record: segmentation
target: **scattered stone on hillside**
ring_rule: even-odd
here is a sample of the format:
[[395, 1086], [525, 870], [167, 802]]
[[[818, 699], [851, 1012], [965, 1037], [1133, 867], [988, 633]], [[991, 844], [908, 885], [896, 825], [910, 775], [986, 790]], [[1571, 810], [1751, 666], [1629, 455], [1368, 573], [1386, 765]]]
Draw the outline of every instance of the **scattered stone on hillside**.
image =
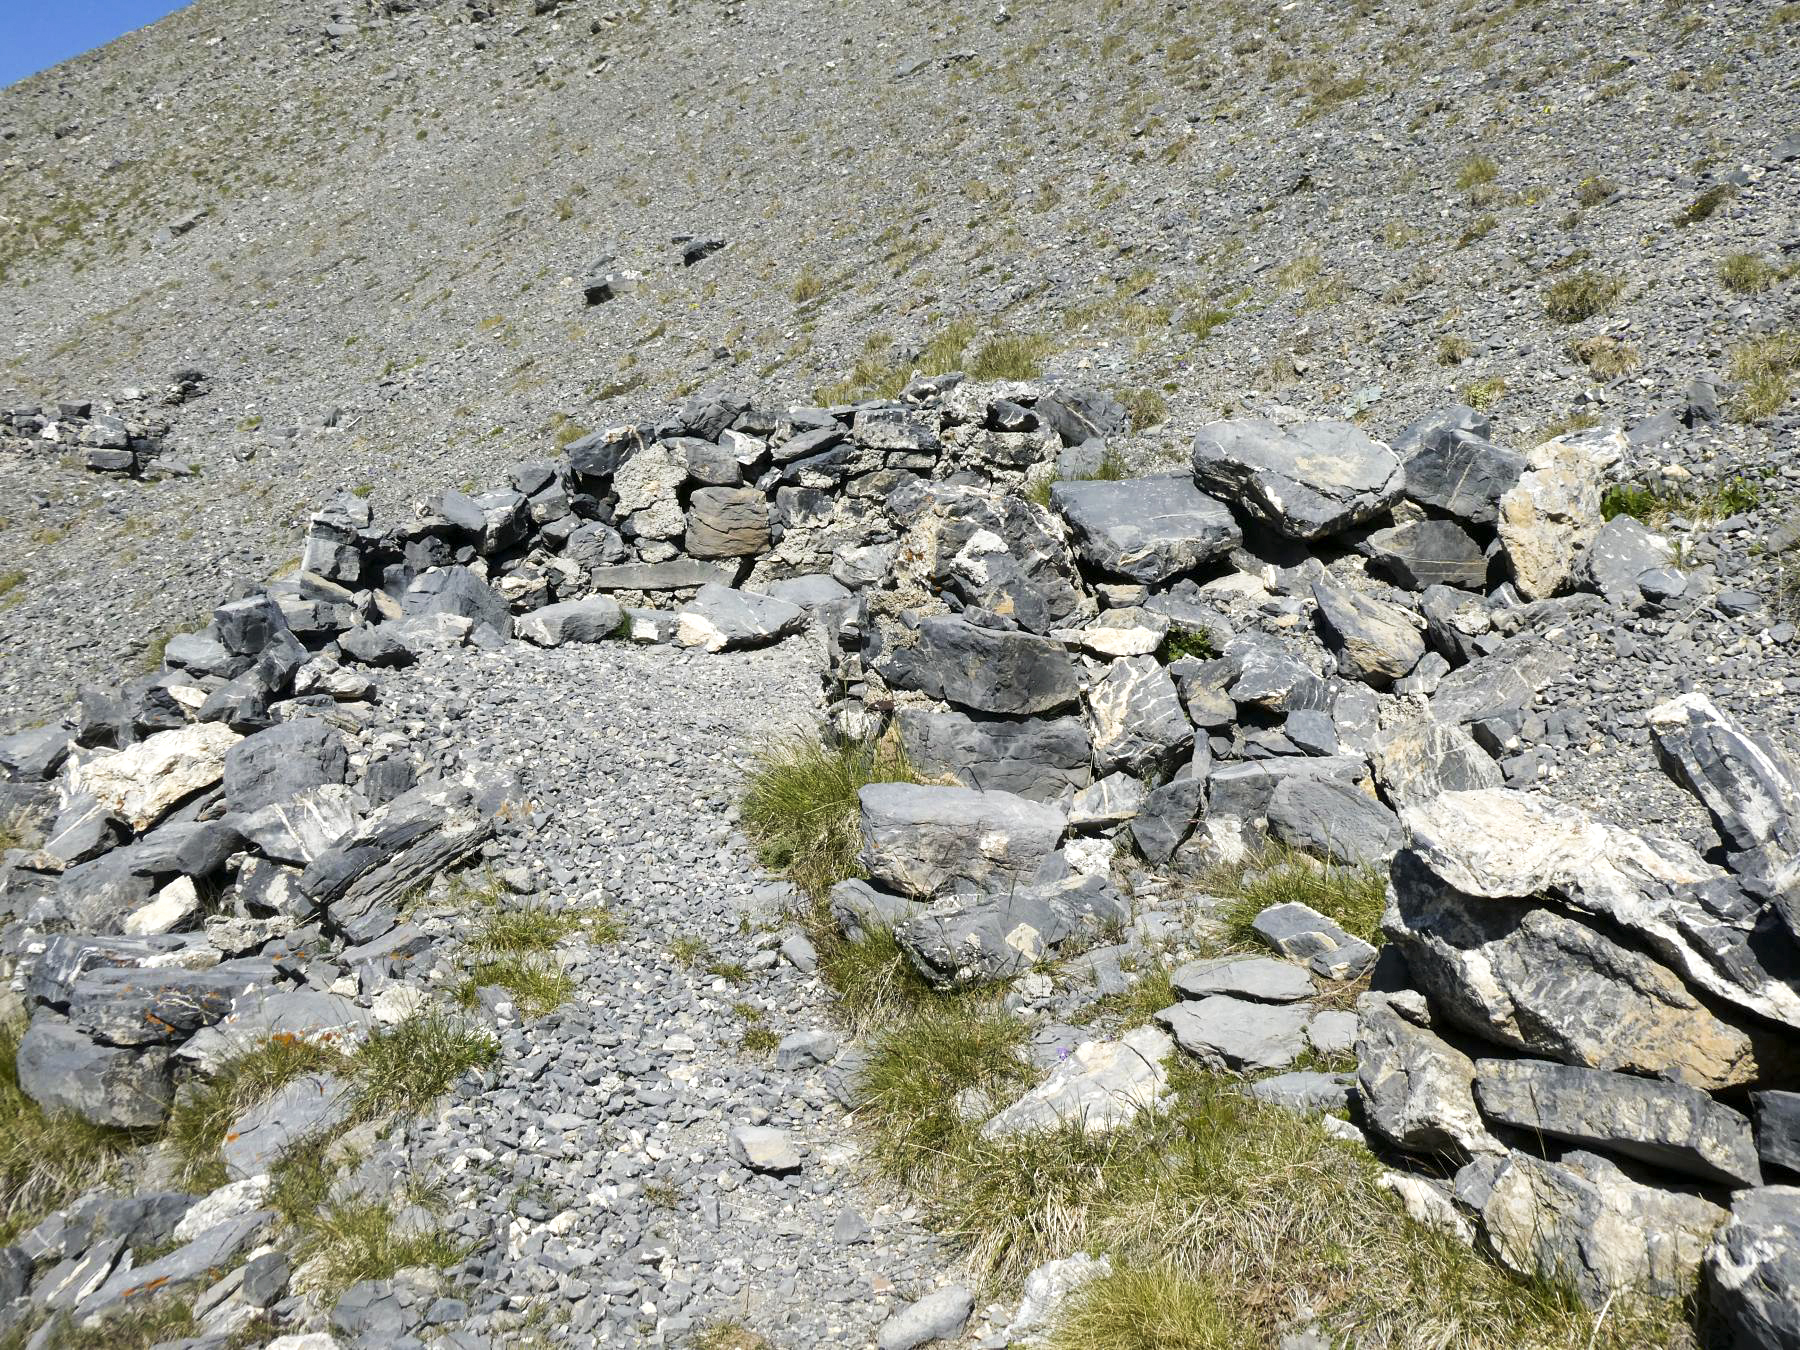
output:
[[1373, 999], [1364, 1005], [1361, 1029], [1356, 1043], [1358, 1091], [1368, 1126], [1394, 1145], [1408, 1151], [1461, 1156], [1505, 1152], [1484, 1123], [1473, 1098], [1475, 1063], [1427, 1028], [1413, 1024], [1381, 999]]
[[977, 713], [1038, 716], [1072, 707], [1080, 697], [1080, 679], [1073, 660], [1062, 643], [1030, 634], [976, 626], [961, 618], [942, 617], [921, 619], [915, 627], [887, 641], [871, 629], [868, 664], [896, 688], [912, 689]]
[[1168, 1028], [1181, 1048], [1215, 1070], [1251, 1072], [1286, 1068], [1305, 1050], [1304, 1029], [1309, 1013], [1304, 1008], [1249, 1001], [1224, 995], [1214, 995], [1194, 1001], [1182, 1002], [1156, 1013], [1156, 1020]]
[[1170, 780], [1149, 791], [1129, 825], [1132, 840], [1146, 861], [1156, 865], [1167, 862], [1191, 833], [1199, 819], [1206, 790], [1206, 777], [1203, 764], [1184, 765]]
[[234, 816], [233, 821], [247, 842], [274, 862], [305, 866], [325, 853], [357, 826], [363, 814], [361, 801], [350, 788], [337, 784], [327, 784], [303, 789], [285, 800], [277, 801], [246, 814]]
[[69, 1025], [96, 1040], [119, 1046], [142, 1046], [182, 1040], [198, 1028], [217, 1021], [229, 1012], [238, 998], [270, 982], [273, 971], [265, 962], [254, 961], [194, 970], [174, 968], [148, 969], [104, 968], [87, 971], [74, 983], [69, 996]]
[[1301, 1114], [1316, 1115], [1346, 1108], [1349, 1104], [1352, 1083], [1350, 1075], [1312, 1071], [1289, 1071], [1255, 1081], [1248, 1086], [1249, 1095], [1262, 1102]]
[[1705, 1255], [1704, 1291], [1707, 1302], [1738, 1350], [1779, 1350], [1800, 1343], [1800, 1187], [1772, 1186], [1741, 1191], [1733, 1196], [1729, 1221], [1717, 1232]]
[[1373, 964], [1376, 952], [1370, 944], [1347, 933], [1334, 921], [1301, 902], [1287, 902], [1265, 908], [1251, 921], [1254, 931], [1284, 955], [1306, 963], [1314, 973], [1324, 978], [1340, 980], [1357, 978]]
[[1244, 635], [1228, 644], [1224, 657], [1235, 664], [1237, 673], [1227, 692], [1235, 703], [1260, 708], [1272, 713], [1287, 713], [1300, 709], [1326, 709], [1330, 703], [1329, 686], [1317, 673], [1289, 654], [1280, 642], [1258, 633]]
[[1400, 462], [1390, 449], [1347, 422], [1319, 421], [1284, 427], [1268, 420], [1246, 419], [1211, 423], [1196, 435], [1192, 450], [1194, 474], [1203, 491], [1232, 502], [1289, 537], [1310, 540], [1330, 535], [1381, 513], [1399, 497], [1405, 483]]
[[988, 1120], [981, 1131], [984, 1138], [995, 1139], [1077, 1125], [1086, 1133], [1101, 1133], [1129, 1123], [1140, 1111], [1158, 1106], [1168, 1089], [1168, 1076], [1164, 1063], [1174, 1046], [1169, 1037], [1153, 1027], [1137, 1027], [1116, 1041], [1084, 1041], [1052, 1071], [1049, 1077]]
[[1385, 798], [1397, 809], [1428, 803], [1444, 793], [1483, 789], [1499, 789], [1504, 779], [1496, 763], [1463, 728], [1426, 718], [1415, 721], [1379, 736], [1372, 747], [1371, 760], [1376, 782]]
[[1068, 807], [1068, 822], [1073, 830], [1104, 828], [1122, 824], [1136, 816], [1144, 803], [1145, 791], [1142, 781], [1122, 773], [1114, 773], [1075, 794]]
[[17, 1050], [17, 1074], [20, 1091], [47, 1111], [69, 1113], [93, 1125], [132, 1130], [160, 1125], [166, 1116], [175, 1090], [168, 1048], [154, 1045], [140, 1050], [99, 1045], [74, 1028], [66, 1019], [39, 1013], [21, 1039]]
[[1106, 1256], [1093, 1257], [1082, 1252], [1069, 1257], [1045, 1263], [1030, 1271], [1023, 1283], [1019, 1308], [1003, 1333], [1007, 1345], [1033, 1344], [1047, 1336], [1057, 1323], [1060, 1312], [1070, 1298], [1089, 1282], [1111, 1273], [1112, 1265]]
[[427, 572], [416, 578], [408, 587], [401, 601], [403, 612], [408, 616], [448, 615], [467, 619], [478, 626], [485, 625], [503, 638], [511, 634], [511, 618], [507, 602], [485, 582], [466, 566], [456, 565]]
[[1409, 673], [1424, 653], [1424, 643], [1409, 613], [1395, 604], [1316, 581], [1312, 589], [1325, 641], [1338, 655], [1339, 669], [1346, 675], [1381, 687]]
[[540, 646], [555, 647], [571, 642], [595, 642], [605, 640], [617, 632], [623, 621], [622, 608], [609, 597], [594, 596], [550, 604], [515, 619], [515, 635]]
[[1266, 812], [1269, 833], [1278, 840], [1331, 863], [1360, 866], [1384, 863], [1404, 844], [1404, 833], [1397, 817], [1389, 809], [1353, 785], [1330, 779], [1295, 777], [1278, 783], [1270, 797]]
[[954, 1338], [966, 1324], [974, 1309], [973, 1295], [962, 1286], [947, 1286], [923, 1297], [892, 1314], [877, 1330], [875, 1340], [877, 1350], [912, 1350], [930, 1342]]
[[923, 899], [953, 892], [1001, 890], [1032, 880], [1058, 845], [1067, 822], [1061, 808], [1001, 792], [986, 792], [958, 787], [884, 783], [865, 786], [859, 792], [863, 840], [862, 862], [875, 882]]
[[1091, 745], [1084, 721], [1074, 717], [1015, 719], [973, 716], [954, 710], [942, 711], [905, 706], [896, 713], [896, 725], [910, 764], [926, 777], [953, 775], [969, 787], [990, 791], [1002, 791], [1041, 801], [1057, 801], [1071, 789], [1085, 788], [1090, 782]]
[[1749, 1120], [1694, 1088], [1632, 1076], [1539, 1061], [1483, 1059], [1475, 1064], [1475, 1099], [1486, 1119], [1540, 1136], [1550, 1137], [1635, 1158], [1712, 1183], [1736, 1187], [1762, 1183]]
[[766, 1126], [739, 1126], [731, 1129], [728, 1135], [728, 1147], [731, 1157], [741, 1165], [755, 1172], [779, 1176], [791, 1174], [801, 1170], [802, 1158], [786, 1131]]
[[1197, 999], [1219, 994], [1269, 1003], [1290, 1003], [1310, 998], [1317, 992], [1304, 969], [1289, 962], [1260, 957], [1240, 958], [1225, 957], [1189, 962], [1176, 969], [1171, 976], [1171, 984], [1177, 994], [1184, 999]]
[[1690, 1291], [1712, 1234], [1726, 1218], [1725, 1211], [1700, 1197], [1641, 1185], [1612, 1163], [1590, 1152], [1573, 1151], [1552, 1162], [1516, 1151], [1503, 1158], [1477, 1158], [1456, 1175], [1456, 1202], [1476, 1217], [1484, 1242], [1506, 1266], [1525, 1276], [1541, 1276], [1568, 1282], [1591, 1307], [1633, 1292], [1661, 1298], [1681, 1298]]
[[267, 806], [292, 799], [309, 788], [343, 784], [348, 776], [348, 754], [341, 734], [326, 721], [302, 717], [235, 742], [223, 760], [223, 779], [227, 802], [235, 813], [254, 813]]
[[1107, 573], [1154, 585], [1197, 568], [1241, 543], [1241, 530], [1226, 506], [1201, 492], [1190, 478], [1167, 477], [1120, 480], [1058, 481], [1051, 486], [1051, 505], [1070, 523], [1082, 560]]
[[1075, 876], [1056, 881], [1018, 887], [1004, 894], [942, 900], [896, 927], [893, 934], [921, 974], [939, 988], [956, 988], [992, 982], [1033, 968], [1074, 937], [1093, 938], [1126, 922], [1130, 908], [1103, 876]]
[[678, 611], [675, 641], [681, 647], [697, 647], [713, 653], [768, 645], [800, 631], [806, 624], [806, 612], [796, 605], [774, 598], [709, 583], [701, 587], [694, 599]]
[[1583, 558], [1582, 579], [1612, 603], [1633, 611], [1645, 603], [1645, 592], [1639, 580], [1645, 574], [1666, 569], [1674, 555], [1665, 538], [1652, 532], [1632, 516], [1620, 515], [1603, 524]]
[[1094, 611], [1079, 582], [1074, 558], [1054, 516], [1019, 496], [963, 485], [933, 484], [890, 500], [890, 507], [909, 522], [898, 553], [908, 567], [917, 565], [930, 589], [957, 597], [966, 606], [987, 610], [1036, 635], [1077, 622]]
[[1582, 556], [1602, 529], [1600, 502], [1604, 477], [1627, 449], [1623, 432], [1616, 430], [1575, 432], [1543, 442], [1528, 453], [1528, 468], [1500, 498], [1497, 529], [1511, 566], [1515, 586], [1526, 599], [1546, 598], [1570, 587]]

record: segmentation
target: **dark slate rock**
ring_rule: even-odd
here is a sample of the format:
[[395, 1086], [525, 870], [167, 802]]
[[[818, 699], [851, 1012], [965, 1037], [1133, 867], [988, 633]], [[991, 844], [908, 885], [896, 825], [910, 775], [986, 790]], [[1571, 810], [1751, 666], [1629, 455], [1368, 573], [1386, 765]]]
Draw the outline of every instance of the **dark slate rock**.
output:
[[304, 717], [239, 740], [224, 756], [224, 784], [227, 801], [234, 812], [249, 813], [293, 797], [308, 788], [345, 782], [348, 775], [348, 753], [341, 735], [328, 722]]
[[154, 829], [129, 851], [128, 867], [135, 873], [152, 875], [179, 874], [197, 878], [209, 877], [222, 870], [229, 857], [243, 847], [243, 837], [228, 820], [190, 822], [167, 822]]
[[1124, 406], [1102, 392], [1088, 388], [1063, 385], [1038, 397], [1034, 410], [1038, 418], [1056, 432], [1066, 446], [1080, 445], [1091, 440], [1122, 437], [1130, 433], [1130, 416]]
[[1329, 979], [1341, 980], [1357, 978], [1373, 964], [1377, 952], [1370, 944], [1345, 932], [1334, 920], [1297, 901], [1266, 907], [1251, 923], [1255, 932], [1284, 955], [1292, 959], [1305, 961], [1316, 974]]
[[1169, 781], [1152, 789], [1129, 826], [1133, 841], [1146, 860], [1157, 865], [1167, 862], [1192, 831], [1199, 820], [1207, 783], [1204, 765], [1188, 765]]
[[1516, 483], [1528, 464], [1525, 457], [1466, 429], [1444, 427], [1425, 434], [1405, 458], [1405, 495], [1414, 501], [1472, 524], [1491, 525], [1497, 520], [1499, 498]]
[[273, 969], [266, 961], [230, 962], [203, 970], [106, 968], [91, 970], [77, 979], [69, 995], [69, 1025], [96, 1040], [123, 1047], [176, 1042], [227, 1015], [237, 999], [273, 982]]
[[417, 657], [413, 647], [401, 636], [395, 623], [361, 624], [345, 633], [337, 640], [344, 655], [361, 664], [377, 668], [400, 668], [413, 664]]
[[1073, 706], [1081, 696], [1077, 665], [1061, 643], [1027, 633], [981, 628], [959, 618], [936, 617], [920, 620], [917, 628], [889, 641], [872, 625], [865, 638], [867, 661], [891, 686], [916, 690], [975, 712], [1012, 715], [1043, 715]]
[[623, 611], [616, 601], [604, 596], [591, 596], [545, 605], [515, 620], [515, 636], [540, 646], [555, 647], [571, 642], [590, 643], [605, 640], [618, 631], [623, 621]]
[[1400, 496], [1404, 483], [1400, 462], [1391, 450], [1348, 422], [1320, 421], [1285, 427], [1264, 419], [1242, 419], [1208, 424], [1195, 437], [1192, 453], [1194, 473], [1199, 485], [1211, 495], [1233, 503], [1290, 538], [1315, 539], [1337, 532], [1383, 512]]
[[273, 646], [284, 646], [295, 642], [279, 604], [268, 593], [260, 593], [249, 597], [229, 602], [215, 609], [213, 623], [220, 643], [229, 652], [240, 657], [258, 657]]
[[1408, 611], [1387, 601], [1317, 581], [1312, 587], [1321, 633], [1327, 645], [1337, 653], [1340, 672], [1379, 687], [1386, 685], [1410, 672], [1424, 653], [1424, 643]]
[[1235, 703], [1258, 707], [1270, 712], [1285, 713], [1304, 708], [1323, 709], [1330, 707], [1329, 688], [1324, 679], [1290, 654], [1278, 640], [1259, 633], [1241, 635], [1227, 646], [1224, 656], [1235, 664], [1238, 673], [1227, 691]]
[[922, 553], [928, 583], [971, 607], [1001, 615], [1028, 632], [1039, 634], [1073, 623], [1091, 608], [1081, 589], [1073, 555], [1053, 516], [1021, 497], [977, 487], [935, 484], [903, 487], [889, 496], [888, 510], [898, 518], [912, 521], [902, 551]]
[[920, 911], [918, 902], [880, 890], [859, 879], [850, 879], [832, 886], [828, 900], [831, 914], [840, 931], [851, 941], [859, 942], [879, 933], [888, 932]]
[[1730, 1220], [1716, 1235], [1705, 1256], [1704, 1279], [1707, 1304], [1722, 1323], [1733, 1350], [1790, 1350], [1800, 1343], [1800, 1188], [1781, 1186], [1742, 1191], [1733, 1197]]
[[1242, 533], [1231, 513], [1222, 503], [1200, 492], [1190, 478], [1161, 477], [1126, 480], [1059, 481], [1051, 486], [1051, 504], [1072, 527], [1082, 560], [1106, 573], [1153, 585], [1196, 568], [1241, 543]]
[[167, 1115], [174, 1091], [173, 1068], [168, 1048], [155, 1046], [140, 1050], [98, 1045], [61, 1017], [39, 1013], [20, 1042], [16, 1056], [20, 1091], [49, 1112], [68, 1112], [92, 1124], [118, 1128], [142, 1128], [160, 1125]]
[[410, 616], [446, 613], [460, 616], [491, 627], [503, 638], [511, 634], [511, 619], [507, 601], [465, 566], [457, 565], [425, 573], [409, 584], [401, 603], [404, 613]]
[[1300, 757], [1213, 765], [1207, 779], [1208, 815], [1231, 817], [1246, 821], [1266, 820], [1269, 803], [1278, 785], [1288, 778], [1334, 779], [1351, 784], [1363, 775], [1365, 768], [1362, 759], [1350, 756]]
[[1485, 549], [1464, 527], [1455, 521], [1432, 518], [1413, 521], [1371, 532], [1360, 544], [1360, 550], [1378, 570], [1391, 577], [1398, 585], [1420, 592], [1434, 585], [1445, 585], [1469, 591], [1481, 591], [1488, 575], [1488, 562]]
[[79, 1303], [76, 1314], [78, 1321], [95, 1320], [122, 1310], [131, 1310], [170, 1296], [189, 1295], [217, 1280], [220, 1271], [229, 1266], [237, 1255], [253, 1246], [276, 1219], [274, 1210], [257, 1210], [225, 1220], [169, 1254], [140, 1267], [117, 1271], [98, 1289]]
[[1752, 1093], [1757, 1151], [1764, 1165], [1783, 1168], [1792, 1173], [1800, 1173], [1800, 1092], [1770, 1090]]
[[590, 572], [590, 579], [597, 590], [617, 590], [660, 591], [694, 589], [707, 584], [734, 585], [738, 574], [735, 570], [691, 559], [679, 558], [667, 562], [647, 564], [642, 563], [594, 566]]
[[1193, 728], [1183, 709], [1174, 684], [1164, 667], [1152, 656], [1127, 657], [1111, 662], [1104, 675], [1091, 682], [1087, 700], [1095, 754], [1101, 766], [1141, 776], [1169, 765], [1193, 743]]
[[983, 790], [1008, 792], [1037, 801], [1053, 801], [1090, 784], [1092, 749], [1085, 722], [1075, 717], [1016, 719], [971, 716], [962, 712], [909, 707], [898, 710], [895, 723], [910, 763], [927, 778], [950, 774], [967, 786]]
[[1393, 441], [1393, 450], [1404, 462], [1426, 445], [1459, 433], [1485, 439], [1491, 434], [1492, 424], [1487, 414], [1463, 404], [1452, 404], [1432, 410], [1403, 429]]
[[1620, 515], [1604, 523], [1582, 558], [1579, 571], [1583, 581], [1614, 604], [1629, 609], [1637, 609], [1646, 601], [1638, 579], [1644, 573], [1663, 568], [1670, 562], [1672, 551], [1666, 542], [1629, 515]]
[[1095, 936], [1126, 921], [1129, 907], [1109, 883], [1100, 877], [1076, 877], [1044, 885], [1023, 887], [1004, 895], [942, 902], [895, 928], [895, 937], [922, 974], [938, 988], [959, 988], [989, 982], [1027, 970], [1076, 936]]
[[1404, 843], [1404, 833], [1394, 813], [1354, 786], [1337, 780], [1296, 777], [1279, 782], [1272, 793], [1266, 810], [1269, 833], [1282, 842], [1330, 862], [1358, 866], [1385, 863]]
[[1614, 1152], [1710, 1182], [1734, 1187], [1761, 1184], [1761, 1175], [1749, 1120], [1695, 1088], [1622, 1074], [1541, 1061], [1484, 1059], [1476, 1062], [1475, 1101], [1487, 1119], [1540, 1136], [1546, 1136]]

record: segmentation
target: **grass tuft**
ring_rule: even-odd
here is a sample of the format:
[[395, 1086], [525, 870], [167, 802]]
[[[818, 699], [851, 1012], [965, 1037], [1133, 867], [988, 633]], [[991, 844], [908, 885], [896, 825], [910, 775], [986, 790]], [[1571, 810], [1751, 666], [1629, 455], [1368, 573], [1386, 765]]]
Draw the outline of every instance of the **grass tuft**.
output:
[[968, 375], [977, 380], [1033, 380], [1041, 375], [1044, 358], [1049, 354], [1052, 344], [1049, 338], [1038, 335], [1008, 335], [992, 339], [983, 345], [970, 364]]
[[388, 1029], [375, 1031], [355, 1055], [354, 1113], [365, 1119], [390, 1112], [416, 1113], [442, 1096], [467, 1071], [490, 1064], [498, 1053], [498, 1043], [488, 1034], [453, 1020], [435, 1008], [412, 1016]]
[[1545, 305], [1547, 316], [1555, 322], [1566, 324], [1580, 322], [1608, 311], [1623, 293], [1626, 284], [1621, 277], [1585, 269], [1555, 281], [1546, 292]]
[[1595, 335], [1570, 343], [1569, 353], [1586, 366], [1591, 373], [1600, 378], [1614, 378], [1637, 368], [1642, 361], [1636, 345], [1605, 335]]
[[228, 1179], [220, 1152], [232, 1124], [248, 1110], [266, 1100], [295, 1078], [315, 1071], [345, 1072], [350, 1064], [346, 1056], [332, 1047], [293, 1037], [274, 1037], [229, 1059], [209, 1081], [186, 1089], [172, 1110], [163, 1135], [176, 1156], [178, 1184], [201, 1194], [225, 1184]]
[[1721, 260], [1718, 270], [1719, 277], [1729, 289], [1742, 294], [1757, 294], [1772, 287], [1782, 272], [1760, 255], [1746, 251], [1737, 251], [1729, 254]]
[[1386, 876], [1380, 868], [1327, 866], [1290, 847], [1272, 844], [1240, 865], [1216, 869], [1201, 880], [1206, 890], [1229, 900], [1221, 916], [1232, 943], [1259, 944], [1263, 941], [1250, 925], [1257, 915], [1269, 906], [1293, 902], [1304, 904], [1336, 922], [1346, 932], [1378, 946], [1384, 941], [1379, 922], [1385, 906]]
[[828, 741], [817, 731], [789, 736], [768, 746], [756, 758], [741, 800], [741, 818], [764, 866], [788, 878], [815, 901], [823, 898], [834, 883], [860, 874], [856, 857], [861, 847], [858, 789], [874, 782], [919, 782], [896, 742], [889, 739], [873, 741]]
[[1735, 196], [1736, 189], [1725, 183], [1706, 189], [1675, 217], [1675, 223], [1684, 226], [1700, 223], [1712, 217]]
[[1730, 374], [1742, 386], [1733, 405], [1733, 413], [1740, 421], [1753, 422], [1775, 416], [1793, 396], [1795, 376], [1800, 375], [1800, 333], [1789, 331], [1752, 339], [1733, 348], [1731, 353]]
[[1241, 1325], [1209, 1284], [1172, 1268], [1122, 1269], [1091, 1280], [1072, 1295], [1059, 1317], [1049, 1342], [1050, 1350], [1235, 1350], [1243, 1344]]

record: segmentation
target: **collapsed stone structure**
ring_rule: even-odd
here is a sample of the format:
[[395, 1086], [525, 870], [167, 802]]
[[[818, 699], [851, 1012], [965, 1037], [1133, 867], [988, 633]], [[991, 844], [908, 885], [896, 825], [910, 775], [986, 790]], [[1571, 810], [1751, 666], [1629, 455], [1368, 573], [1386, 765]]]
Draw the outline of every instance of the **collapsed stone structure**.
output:
[[[1390, 877], [1382, 952], [1302, 905], [1277, 906], [1256, 921], [1277, 957], [1183, 967], [1159, 1029], [1088, 1047], [986, 1127], [998, 1135], [1069, 1118], [1109, 1129], [1160, 1099], [1174, 1045], [1223, 1071], [1287, 1070], [1307, 1047], [1357, 1051], [1356, 1075], [1286, 1074], [1253, 1090], [1295, 1110], [1345, 1109], [1375, 1146], [1419, 1161], [1393, 1178], [1412, 1210], [1486, 1245], [1506, 1265], [1570, 1281], [1587, 1298], [1684, 1292], [1704, 1265], [1716, 1305], [1748, 1345], [1788, 1343], [1800, 1330], [1792, 1281], [1800, 1191], [1777, 1183], [1800, 1164], [1800, 1076], [1788, 1044], [1800, 1020], [1800, 777], [1779, 749], [1750, 736], [1696, 692], [1649, 713], [1657, 754], [1716, 822], [1721, 859], [1631, 832], [1533, 792], [1546, 753], [1527, 736], [1533, 696], [1567, 664], [1558, 635], [1610, 606], [1653, 613], [1691, 590], [1664, 543], [1627, 518], [1602, 522], [1598, 497], [1619, 433], [1575, 433], [1520, 454], [1492, 442], [1481, 414], [1452, 407], [1385, 443], [1347, 423], [1234, 419], [1204, 429], [1181, 471], [1128, 480], [1091, 477], [1124, 412], [1098, 394], [941, 378], [914, 381], [892, 402], [774, 412], [734, 397], [693, 398], [658, 423], [595, 433], [482, 493], [441, 492], [393, 524], [345, 494], [313, 516], [299, 573], [228, 600], [205, 630], [170, 640], [161, 671], [81, 696], [67, 721], [0, 742], [0, 804], [33, 822], [43, 842], [5, 860], [8, 954], [32, 1023], [19, 1050], [20, 1086], [39, 1103], [103, 1125], [155, 1126], [185, 1081], [268, 1033], [352, 1040], [407, 1010], [429, 945], [404, 919], [402, 899], [528, 811], [504, 776], [425, 777], [409, 747], [354, 737], [383, 673], [440, 646], [629, 640], [711, 652], [819, 634], [827, 714], [838, 735], [894, 734], [932, 785], [872, 785], [861, 796], [866, 878], [838, 886], [831, 907], [851, 937], [888, 926], [923, 974], [943, 989], [999, 980], [1079, 949], [1104, 983], [1125, 981], [1106, 944], [1132, 914], [1114, 865], [1122, 840], [1149, 866], [1194, 875], [1278, 841], [1333, 865], [1382, 868]], [[258, 1210], [191, 1234], [157, 1289], [180, 1288], [268, 1225]], [[143, 1296], [143, 1280], [102, 1279], [73, 1309], [92, 1322]], [[1368, 977], [1357, 1015], [1315, 1012], [1306, 1002], [1321, 985]]]

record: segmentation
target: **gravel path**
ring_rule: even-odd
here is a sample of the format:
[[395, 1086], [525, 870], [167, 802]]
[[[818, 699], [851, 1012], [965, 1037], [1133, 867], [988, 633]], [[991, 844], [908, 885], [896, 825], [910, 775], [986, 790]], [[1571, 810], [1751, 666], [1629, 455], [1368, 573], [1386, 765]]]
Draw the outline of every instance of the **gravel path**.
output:
[[[449, 1224], [475, 1246], [467, 1330], [505, 1344], [534, 1330], [558, 1346], [678, 1344], [692, 1328], [735, 1317], [787, 1347], [864, 1344], [892, 1308], [933, 1288], [950, 1261], [909, 1217], [860, 1185], [857, 1151], [826, 1065], [785, 1070], [740, 1048], [750, 1004], [777, 1035], [830, 1028], [824, 988], [778, 955], [785, 888], [760, 879], [745, 841], [733, 828], [733, 801], [746, 756], [761, 734], [805, 721], [816, 698], [812, 665], [792, 643], [762, 652], [701, 658], [611, 643], [546, 652], [510, 643], [502, 655], [448, 652], [387, 681], [379, 725], [464, 762], [515, 772], [537, 807], [529, 829], [502, 839], [493, 867], [531, 869], [541, 900], [607, 904], [626, 923], [625, 937], [609, 945], [568, 947], [579, 992], [562, 1010], [528, 1025], [501, 1019], [502, 1054], [490, 1074], [432, 1120], [409, 1126], [412, 1165], [445, 1187]], [[729, 1156], [728, 1130], [764, 1123], [787, 1132], [804, 1162], [793, 1177], [756, 1174]], [[685, 937], [710, 949], [688, 965], [671, 953]], [[742, 974], [709, 974], [713, 962], [744, 967]]]

